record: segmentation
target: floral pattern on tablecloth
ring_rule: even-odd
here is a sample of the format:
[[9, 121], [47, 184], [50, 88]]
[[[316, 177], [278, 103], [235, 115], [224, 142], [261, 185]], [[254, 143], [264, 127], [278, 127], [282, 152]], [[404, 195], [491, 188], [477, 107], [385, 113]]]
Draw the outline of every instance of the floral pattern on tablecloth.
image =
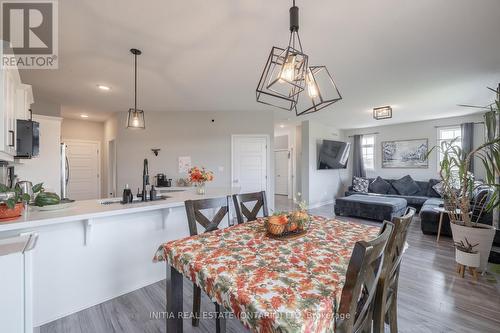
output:
[[207, 295], [235, 314], [245, 326], [255, 332], [333, 332], [335, 305], [339, 300], [352, 250], [357, 241], [374, 239], [379, 232], [379, 228], [335, 220], [314, 216], [307, 234], [301, 238], [289, 240], [275, 240], [266, 236], [263, 219], [195, 236], [169, 242], [161, 246], [155, 256], [154, 261], [166, 261], [185, 276], [202, 288]]

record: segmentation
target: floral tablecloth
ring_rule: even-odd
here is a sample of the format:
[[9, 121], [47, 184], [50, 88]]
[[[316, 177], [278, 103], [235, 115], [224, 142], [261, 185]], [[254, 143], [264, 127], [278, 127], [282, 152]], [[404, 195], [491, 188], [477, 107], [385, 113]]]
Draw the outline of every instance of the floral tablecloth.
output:
[[212, 299], [234, 313], [245, 326], [255, 332], [333, 332], [335, 305], [339, 300], [350, 258], [355, 242], [375, 238], [380, 228], [314, 216], [308, 232], [304, 237], [292, 240], [275, 240], [267, 237], [263, 219], [196, 236], [168, 242], [160, 247], [155, 256], [156, 261], [165, 261], [185, 276], [197, 284]]

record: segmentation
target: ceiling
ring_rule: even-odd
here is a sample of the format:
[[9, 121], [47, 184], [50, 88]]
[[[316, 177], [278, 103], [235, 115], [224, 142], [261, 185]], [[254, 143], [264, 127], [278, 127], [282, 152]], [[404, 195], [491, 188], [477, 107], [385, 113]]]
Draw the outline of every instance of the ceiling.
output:
[[[147, 112], [186, 111], [239, 111], [268, 110], [275, 113], [277, 122], [296, 118], [292, 115], [255, 102], [255, 87], [272, 45], [283, 46], [288, 42], [288, 9], [292, 1], [246, 0], [195, 1], [80, 0], [76, 1], [59, 1], [59, 70], [24, 70], [21, 75], [24, 81], [33, 85], [35, 97], [61, 104], [64, 116], [78, 117], [80, 113], [87, 113], [99, 120], [105, 119], [111, 112], [125, 111], [133, 105], [133, 57], [128, 50], [133, 47], [141, 49], [144, 53], [139, 58], [139, 106]], [[333, 75], [343, 96], [343, 101], [310, 117], [339, 128], [354, 128], [468, 114], [479, 110], [456, 107], [460, 103], [485, 105], [492, 101], [494, 95], [486, 89], [487, 85], [495, 87], [500, 81], [500, 0], [422, 0], [334, 1], [330, 0], [298, 1], [301, 12], [301, 39], [311, 64], [326, 64]], [[371, 108], [384, 105], [394, 105], [394, 118], [376, 122], [371, 115]], [[98, 84], [110, 85], [112, 91], [104, 92], [97, 89]]]

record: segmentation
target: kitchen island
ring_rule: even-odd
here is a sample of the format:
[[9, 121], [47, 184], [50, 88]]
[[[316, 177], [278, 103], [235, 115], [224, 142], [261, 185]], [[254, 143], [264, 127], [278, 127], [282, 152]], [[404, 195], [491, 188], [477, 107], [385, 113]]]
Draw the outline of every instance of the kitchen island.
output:
[[[23, 279], [25, 283], [26, 316], [32, 316], [32, 326], [36, 327], [156, 282], [165, 278], [165, 265], [152, 263], [152, 257], [159, 245], [167, 241], [188, 236], [189, 232], [184, 205], [185, 200], [228, 196], [239, 192], [238, 188], [209, 188], [205, 195], [197, 195], [193, 187], [185, 190], [171, 189], [159, 189], [159, 193], [167, 197], [162, 200], [121, 204], [119, 199], [109, 199], [78, 201], [68, 208], [56, 211], [40, 211], [33, 207], [21, 217], [13, 221], [0, 223], [0, 239], [35, 233], [39, 239], [34, 249], [24, 255]], [[0, 260], [0, 271], [10, 270]]]

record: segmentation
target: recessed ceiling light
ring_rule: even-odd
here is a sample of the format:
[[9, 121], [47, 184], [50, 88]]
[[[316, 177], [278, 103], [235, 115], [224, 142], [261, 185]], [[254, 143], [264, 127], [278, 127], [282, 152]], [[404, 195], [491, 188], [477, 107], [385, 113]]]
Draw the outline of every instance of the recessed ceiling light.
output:
[[111, 90], [112, 89], [108, 86], [104, 85], [97, 85], [97, 86], [100, 90], [107, 91]]
[[83, 118], [88, 118], [90, 117], [86, 114], [81, 114], [80, 117]]
[[283, 124], [278, 125], [281, 127], [279, 128], [284, 128], [286, 126]]

